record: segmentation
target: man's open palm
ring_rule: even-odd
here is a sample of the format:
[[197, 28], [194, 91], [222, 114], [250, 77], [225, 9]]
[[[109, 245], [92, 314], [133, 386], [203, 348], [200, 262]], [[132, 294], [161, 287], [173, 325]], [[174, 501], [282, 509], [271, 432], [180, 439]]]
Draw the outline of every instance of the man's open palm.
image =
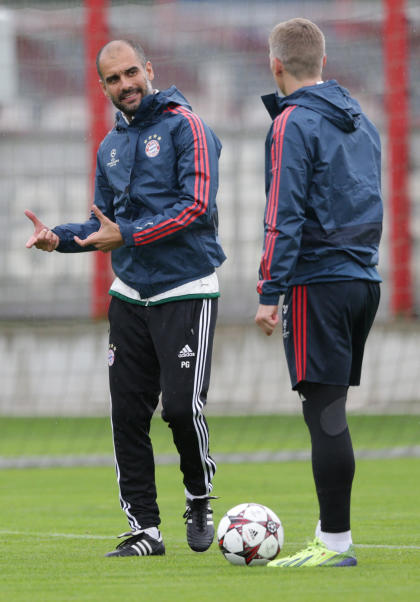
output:
[[98, 231], [91, 234], [85, 239], [81, 239], [76, 236], [74, 238], [75, 242], [82, 247], [93, 246], [103, 252], [108, 252], [123, 245], [123, 239], [119, 229], [119, 226], [108, 218], [93, 204], [92, 211], [98, 219], [100, 223], [100, 227]]

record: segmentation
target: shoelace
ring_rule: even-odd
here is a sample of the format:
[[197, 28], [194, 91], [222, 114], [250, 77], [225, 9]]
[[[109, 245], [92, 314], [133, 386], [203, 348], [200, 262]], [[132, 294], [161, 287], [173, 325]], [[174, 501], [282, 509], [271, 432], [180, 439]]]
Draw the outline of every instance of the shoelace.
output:
[[194, 508], [189, 505], [186, 509], [185, 513], [183, 514], [183, 518], [185, 518], [185, 524], [187, 524], [189, 519], [192, 517], [193, 512], [197, 513], [196, 514], [197, 522], [197, 526], [199, 530], [204, 530], [207, 520], [207, 514], [209, 510], [206, 499], [206, 504], [204, 504], [200, 508], [198, 504], [194, 504]]
[[316, 540], [309, 542], [305, 549], [300, 550], [294, 554], [289, 557], [289, 562], [293, 559], [297, 559], [301, 558], [304, 553], [306, 554], [311, 553], [315, 553], [319, 552], [322, 548], [323, 546], [322, 542], [318, 539], [314, 539]]
[[186, 510], [183, 515], [183, 518], [185, 518], [185, 524], [187, 524], [193, 513], [193, 512], [197, 512], [197, 525], [199, 530], [204, 530], [207, 524], [207, 514], [212, 513], [212, 509], [208, 505], [209, 500], [218, 499], [218, 496], [208, 496], [204, 498], [198, 498], [188, 501]]
[[118, 535], [118, 538], [126, 537], [128, 538], [124, 540], [119, 543], [116, 547], [116, 549], [120, 549], [127, 546], [131, 545], [135, 543], [144, 536], [144, 532], [140, 531], [136, 532], [129, 531]]
[[295, 555], [297, 555], [307, 551], [314, 552], [319, 552], [324, 546], [324, 545], [317, 537], [316, 539], [310, 542], [308, 542], [307, 547], [302, 550]]
[[319, 550], [325, 547], [325, 546], [322, 541], [318, 538], [314, 538], [316, 539], [312, 541], [308, 544], [307, 548], [313, 550]]

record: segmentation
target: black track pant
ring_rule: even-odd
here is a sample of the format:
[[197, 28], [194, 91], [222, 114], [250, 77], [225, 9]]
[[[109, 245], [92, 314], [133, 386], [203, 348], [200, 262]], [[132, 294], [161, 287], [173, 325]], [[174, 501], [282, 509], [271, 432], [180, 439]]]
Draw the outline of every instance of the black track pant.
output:
[[216, 466], [209, 454], [209, 437], [207, 424], [202, 411], [205, 404], [209, 383], [213, 337], [217, 314], [217, 299], [187, 299], [148, 307], [132, 304], [113, 297], [110, 304], [109, 371], [111, 398], [111, 413], [118, 483], [120, 490], [120, 502], [132, 529], [141, 529], [160, 524], [155, 481], [155, 469], [152, 445], [149, 433], [152, 416], [157, 406], [160, 392], [162, 392], [162, 416], [172, 430], [173, 439], [180, 456], [180, 467], [184, 477], [183, 482], [189, 493], [195, 496], [206, 495], [211, 491]]

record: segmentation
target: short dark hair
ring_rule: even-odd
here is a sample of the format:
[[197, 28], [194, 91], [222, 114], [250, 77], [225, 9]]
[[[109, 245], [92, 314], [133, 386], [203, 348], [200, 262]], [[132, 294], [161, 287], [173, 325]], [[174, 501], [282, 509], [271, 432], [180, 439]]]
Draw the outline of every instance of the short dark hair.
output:
[[131, 40], [113, 40], [102, 46], [102, 47], [97, 54], [96, 59], [96, 66], [98, 74], [102, 80], [102, 74], [100, 68], [100, 62], [103, 51], [111, 44], [118, 42], [125, 44], [132, 48], [135, 52], [139, 58], [144, 68], [146, 66], [147, 60], [144, 50], [140, 44]]

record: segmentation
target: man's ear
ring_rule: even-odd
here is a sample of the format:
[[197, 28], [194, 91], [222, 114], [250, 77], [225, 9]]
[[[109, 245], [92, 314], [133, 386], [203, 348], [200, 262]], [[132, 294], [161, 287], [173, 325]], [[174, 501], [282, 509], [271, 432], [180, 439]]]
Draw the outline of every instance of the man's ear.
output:
[[284, 72], [284, 66], [282, 61], [276, 57], [271, 57], [270, 62], [271, 70], [272, 72], [275, 77], [283, 74]]
[[145, 70], [148, 78], [150, 82], [151, 81], [154, 79], [154, 73], [152, 63], [149, 61], [148, 60], [145, 66]]
[[105, 83], [100, 78], [99, 83], [101, 88], [105, 96], [107, 97], [109, 96], [107, 91], [106, 88]]

